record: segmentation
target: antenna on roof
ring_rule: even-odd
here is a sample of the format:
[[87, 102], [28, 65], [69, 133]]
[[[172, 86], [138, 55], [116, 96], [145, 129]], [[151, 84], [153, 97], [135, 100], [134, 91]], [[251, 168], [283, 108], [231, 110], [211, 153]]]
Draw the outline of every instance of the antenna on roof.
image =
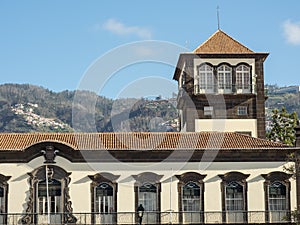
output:
[[220, 30], [220, 23], [219, 10], [219, 6], [217, 6], [217, 18], [218, 26], [218, 30]]

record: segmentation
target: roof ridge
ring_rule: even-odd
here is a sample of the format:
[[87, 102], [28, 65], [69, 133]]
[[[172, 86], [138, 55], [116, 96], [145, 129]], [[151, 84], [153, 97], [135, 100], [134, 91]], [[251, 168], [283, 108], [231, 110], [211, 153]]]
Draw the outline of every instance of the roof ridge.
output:
[[[226, 33], [220, 29], [217, 30], [217, 31], [213, 33], [210, 37], [196, 48], [193, 52], [196, 53], [249, 53], [254, 53], [252, 50], [238, 41], [230, 36]], [[224, 37], [224, 36], [231, 41], [231, 43], [223, 39], [222, 36]]]

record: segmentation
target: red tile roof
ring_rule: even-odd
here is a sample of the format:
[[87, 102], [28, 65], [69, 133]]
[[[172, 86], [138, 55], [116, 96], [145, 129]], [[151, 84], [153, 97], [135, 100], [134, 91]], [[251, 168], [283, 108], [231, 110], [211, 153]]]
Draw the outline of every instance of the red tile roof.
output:
[[285, 148], [289, 146], [262, 139], [255, 138], [241, 134], [228, 132], [224, 133], [218, 132], [202, 132], [198, 133], [194, 132], [188, 133], [173, 132], [161, 133], [134, 132], [132, 133], [0, 133], [0, 150], [23, 150], [39, 142], [58, 142], [69, 146], [76, 150], [102, 150], [106, 149], [111, 150], [147, 150], [151, 149], [155, 150], [166, 149], [218, 149], [251, 149], [274, 148]]
[[248, 53], [253, 54], [254, 52], [231, 37], [224, 32], [220, 30], [218, 30], [207, 40], [194, 50], [194, 53], [222, 53], [226, 54], [239, 53], [243, 53], [241, 54]]

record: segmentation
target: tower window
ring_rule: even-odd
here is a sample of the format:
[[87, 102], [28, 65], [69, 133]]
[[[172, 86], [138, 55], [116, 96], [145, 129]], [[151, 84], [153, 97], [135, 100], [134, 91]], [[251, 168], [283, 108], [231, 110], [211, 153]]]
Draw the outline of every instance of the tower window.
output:
[[218, 67], [218, 88], [219, 92], [226, 93], [231, 93], [232, 91], [232, 70], [229, 66], [225, 65], [221, 65], [223, 66]]
[[204, 106], [204, 116], [212, 116], [213, 114], [213, 107], [211, 106]]
[[247, 106], [238, 106], [237, 113], [239, 115], [247, 115], [248, 114], [247, 110]]
[[250, 79], [250, 68], [248, 66], [244, 65], [241, 65], [236, 68], [236, 88], [238, 92], [243, 93], [250, 93], [250, 86], [251, 88]]
[[[197, 86], [199, 82], [199, 92], [202, 93], [213, 93], [214, 91], [214, 81], [213, 68], [210, 66], [206, 64], [199, 66], [198, 73], [199, 77], [197, 78], [200, 79], [195, 82], [195, 86], [196, 84]], [[196, 90], [197, 90], [196, 86], [195, 89]]]

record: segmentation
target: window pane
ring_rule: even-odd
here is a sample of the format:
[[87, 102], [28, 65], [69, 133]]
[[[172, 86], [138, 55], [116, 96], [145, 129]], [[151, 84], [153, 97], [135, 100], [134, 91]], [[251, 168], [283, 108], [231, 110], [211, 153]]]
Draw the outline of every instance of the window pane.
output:
[[236, 71], [236, 85], [237, 89], [250, 89], [250, 68], [244, 65], [241, 65], [237, 67]]
[[[58, 181], [53, 179], [48, 181], [48, 190], [49, 196], [61, 196], [61, 183]], [[45, 180], [38, 182], [38, 196], [47, 196], [47, 185]]]
[[231, 211], [240, 210], [244, 210], [244, 195], [243, 186], [239, 184], [236, 182], [232, 182], [225, 186], [225, 198], [226, 210]]
[[221, 65], [223, 66], [218, 67], [218, 88], [221, 89], [231, 89], [232, 83], [232, 76], [231, 69], [230, 67], [226, 65]]
[[207, 65], [203, 65], [199, 67], [199, 83], [200, 89], [205, 90], [213, 90], [214, 81], [213, 76], [213, 68], [211, 66]]
[[157, 209], [157, 189], [155, 185], [148, 183], [146, 183], [139, 187], [139, 200], [138, 205], [142, 204], [146, 212], [147, 211], [156, 211]]
[[269, 208], [271, 211], [282, 210], [286, 210], [286, 186], [279, 182], [273, 182], [269, 187]]
[[247, 106], [240, 106], [239, 105], [237, 114], [240, 115], [247, 115]]
[[204, 106], [204, 115], [207, 116], [212, 116], [213, 114], [213, 107], [211, 106]]
[[37, 192], [38, 198], [37, 207], [38, 207], [37, 211], [39, 214], [43, 214], [48, 213], [48, 200], [49, 198], [49, 209], [51, 213], [61, 212], [61, 193], [62, 195], [61, 186], [61, 182], [58, 181], [54, 179], [49, 179], [48, 184], [48, 198], [47, 196], [47, 185], [46, 180], [44, 180], [37, 183], [38, 187]]
[[190, 182], [183, 186], [182, 193], [182, 199], [183, 211], [200, 211], [200, 187], [196, 184], [192, 182]]
[[105, 213], [109, 213], [114, 211], [113, 192], [113, 187], [106, 183], [102, 183], [95, 187], [95, 207], [94, 207], [96, 212]]

